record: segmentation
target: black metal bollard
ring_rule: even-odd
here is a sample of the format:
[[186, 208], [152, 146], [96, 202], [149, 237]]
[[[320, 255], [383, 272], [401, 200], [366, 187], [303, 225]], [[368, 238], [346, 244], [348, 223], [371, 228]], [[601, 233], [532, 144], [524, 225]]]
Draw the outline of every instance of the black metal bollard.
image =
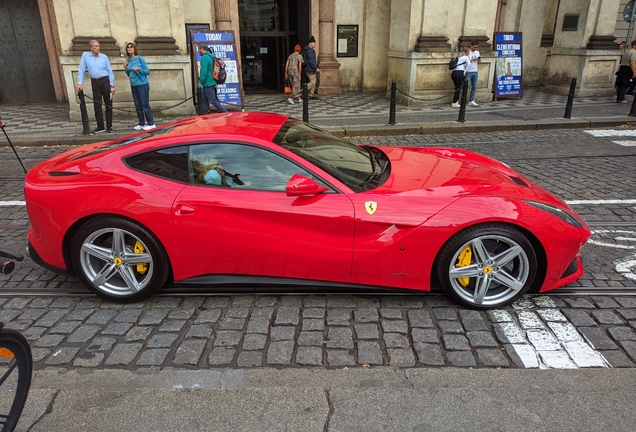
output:
[[469, 80], [465, 79], [463, 85], [461, 100], [460, 108], [459, 113], [458, 122], [465, 122], [465, 116], [467, 101], [468, 85], [468, 81]]
[[630, 111], [629, 116], [636, 116], [636, 94], [633, 99], [632, 105]]
[[397, 81], [393, 80], [391, 86], [390, 108], [389, 119], [389, 125], [395, 125], [396, 123], [396, 82]]
[[82, 89], [78, 92], [78, 96], [80, 104], [80, 110], [83, 128], [82, 134], [87, 135], [91, 133], [90, 129], [90, 125], [88, 117], [84, 94]]
[[309, 122], [309, 118], [308, 107], [309, 103], [308, 102], [308, 84], [304, 82], [303, 87], [303, 121], [305, 122]]
[[209, 106], [204, 108], [203, 103], [203, 90], [201, 86], [198, 86], [197, 89], [197, 114], [200, 115], [205, 115], [209, 113]]
[[577, 79], [576, 77], [573, 77], [571, 83], [570, 91], [568, 97], [568, 99], [564, 116], [564, 118], [569, 119], [571, 119], [572, 108], [573, 106], [573, 102], [575, 90]]

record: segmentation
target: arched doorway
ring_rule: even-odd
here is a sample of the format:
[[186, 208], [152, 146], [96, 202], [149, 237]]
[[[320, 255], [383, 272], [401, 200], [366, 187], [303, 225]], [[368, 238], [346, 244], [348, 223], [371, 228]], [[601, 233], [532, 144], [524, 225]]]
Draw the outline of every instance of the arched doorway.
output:
[[297, 43], [304, 47], [309, 37], [309, 22], [310, 2], [305, 0], [238, 0], [243, 82], [243, 87], [246, 94], [277, 92], [282, 92], [284, 85], [284, 69], [287, 58]]

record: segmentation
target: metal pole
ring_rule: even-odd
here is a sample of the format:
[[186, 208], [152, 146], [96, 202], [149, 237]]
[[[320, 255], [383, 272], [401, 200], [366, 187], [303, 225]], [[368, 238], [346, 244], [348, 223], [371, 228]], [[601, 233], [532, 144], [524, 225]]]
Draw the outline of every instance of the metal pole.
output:
[[19, 162], [22, 167], [25, 174], [27, 173], [27, 171], [20, 158], [14, 146], [10, 140], [9, 137], [6, 132], [4, 126], [4, 125], [1, 120], [0, 123], [0, 127], [2, 130], [12, 149]]
[[636, 97], [634, 97], [630, 111], [629, 116], [636, 116]]
[[82, 89], [78, 93], [79, 102], [80, 106], [80, 110], [83, 128], [83, 135], [91, 134], [89, 121], [85, 101], [85, 97]]
[[204, 108], [203, 103], [203, 91], [202, 86], [199, 85], [197, 88], [197, 111], [198, 115], [205, 115], [209, 113], [209, 106]]
[[309, 122], [308, 104], [308, 83], [304, 83], [303, 86], [303, 121], [305, 122]]
[[573, 102], [576, 84], [577, 80], [576, 77], [572, 77], [571, 85], [567, 103], [564, 118], [569, 119], [571, 119], [571, 117]]
[[468, 81], [466, 78], [464, 81], [462, 92], [460, 108], [459, 113], [458, 122], [465, 122], [465, 116], [467, 101], [468, 85]]
[[395, 125], [396, 123], [396, 82], [397, 81], [393, 80], [391, 86], [390, 107], [389, 120], [388, 124], [391, 125]]

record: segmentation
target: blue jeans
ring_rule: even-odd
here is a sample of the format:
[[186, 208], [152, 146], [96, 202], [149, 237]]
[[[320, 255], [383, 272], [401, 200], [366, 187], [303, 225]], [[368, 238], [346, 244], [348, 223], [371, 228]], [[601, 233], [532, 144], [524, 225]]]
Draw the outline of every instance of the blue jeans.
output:
[[207, 107], [211, 104], [220, 112], [227, 112], [227, 111], [218, 100], [216, 96], [216, 85], [211, 87], [203, 87], [202, 98], [202, 103], [203, 107]]
[[[146, 123], [149, 125], [153, 125], [154, 121], [151, 109], [149, 103], [149, 84], [144, 84], [146, 85], [132, 86], [131, 87], [134, 103], [138, 117], [138, 124], [143, 127]], [[145, 121], [144, 118], [144, 113], [145, 115]]]
[[469, 97], [469, 101], [474, 101], [475, 95], [478, 79], [478, 72], [467, 72], [466, 74], [466, 78], [468, 81], [468, 83], [471, 88], [470, 96]]

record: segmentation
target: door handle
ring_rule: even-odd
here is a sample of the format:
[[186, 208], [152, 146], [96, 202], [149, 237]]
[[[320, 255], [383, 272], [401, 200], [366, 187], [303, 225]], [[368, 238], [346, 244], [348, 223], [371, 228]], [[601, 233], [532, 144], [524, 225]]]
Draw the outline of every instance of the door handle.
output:
[[195, 210], [194, 208], [186, 205], [177, 205], [175, 213], [176, 215], [180, 215], [193, 214]]

